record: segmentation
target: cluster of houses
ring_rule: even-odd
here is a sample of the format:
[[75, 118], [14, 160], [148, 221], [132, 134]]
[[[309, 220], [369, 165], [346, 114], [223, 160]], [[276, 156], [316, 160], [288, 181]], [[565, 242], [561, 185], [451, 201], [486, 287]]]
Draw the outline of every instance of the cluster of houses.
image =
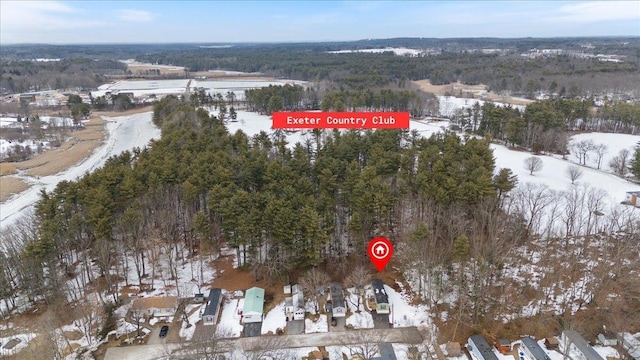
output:
[[[244, 336], [260, 336], [261, 323], [264, 319], [265, 289], [253, 286], [244, 293], [244, 298], [239, 302], [237, 312], [245, 329]], [[152, 317], [166, 320], [176, 315], [179, 303], [178, 297], [172, 296], [137, 298], [133, 301], [131, 315], [135, 317]], [[288, 325], [299, 324], [296, 331], [304, 331], [304, 320], [306, 315], [304, 291], [300, 284], [285, 285], [284, 290], [285, 297], [284, 310]], [[200, 302], [206, 301], [206, 305], [201, 313], [202, 326], [208, 326], [216, 325], [219, 321], [224, 295], [221, 288], [212, 288], [205, 299], [204, 294], [196, 294], [195, 301]], [[332, 283], [329, 287], [325, 305], [325, 309], [332, 319], [346, 318], [348, 309], [343, 288], [339, 283]], [[370, 307], [373, 312], [379, 314], [389, 314], [391, 310], [389, 299], [384, 287], [384, 283], [379, 279], [373, 279], [371, 283], [372, 294]]]
[[[548, 338], [544, 340], [545, 350], [534, 338], [528, 337], [523, 337], [520, 341], [519, 358], [523, 360], [552, 360], [546, 350], [556, 350], [570, 358], [578, 358], [592, 360], [605, 360], [578, 332], [571, 330], [564, 330], [558, 340], [554, 338]], [[631, 359], [640, 360], [640, 341], [628, 333], [621, 333], [617, 335], [613, 333], [603, 332], [598, 335], [598, 342], [605, 346], [616, 346], [620, 343]], [[468, 339], [467, 348], [472, 355], [479, 360], [498, 360], [494, 347], [481, 335], [473, 335]], [[510, 342], [505, 339], [500, 339], [494, 343], [496, 350], [503, 354], [507, 354], [512, 351]], [[460, 356], [460, 348], [450, 347], [448, 345], [447, 350], [449, 356]]]

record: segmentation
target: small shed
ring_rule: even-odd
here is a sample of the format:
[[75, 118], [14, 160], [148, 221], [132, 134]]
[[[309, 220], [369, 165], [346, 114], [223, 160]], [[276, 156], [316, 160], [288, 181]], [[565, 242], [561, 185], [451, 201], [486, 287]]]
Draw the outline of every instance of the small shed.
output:
[[553, 337], [547, 337], [544, 342], [545, 346], [548, 350], [558, 350], [559, 348], [559, 342], [557, 338]]
[[203, 325], [215, 325], [217, 322], [222, 299], [222, 294], [220, 288], [215, 288], [210, 290], [206, 307], [202, 316], [203, 321]]
[[508, 339], [501, 338], [494, 342], [495, 346], [501, 354], [507, 354], [512, 351], [511, 350], [511, 344]]
[[625, 201], [625, 203], [636, 207], [640, 207], [640, 200], [638, 200], [640, 197], [640, 190], [638, 191], [634, 191], [626, 192]]
[[618, 344], [618, 340], [616, 334], [612, 332], [608, 331], [603, 331], [605, 332], [599, 333], [597, 338], [599, 343], [600, 343], [605, 346], [617, 346]]

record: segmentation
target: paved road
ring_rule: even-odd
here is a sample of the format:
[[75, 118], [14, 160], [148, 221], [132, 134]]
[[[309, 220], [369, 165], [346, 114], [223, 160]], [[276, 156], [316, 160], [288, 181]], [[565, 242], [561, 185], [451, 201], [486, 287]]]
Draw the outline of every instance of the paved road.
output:
[[[362, 343], [368, 341], [398, 343], [406, 343], [417, 344], [422, 343], [423, 339], [416, 327], [408, 328], [376, 329], [362, 329], [343, 332], [335, 332], [308, 334], [277, 336], [272, 338], [275, 338], [279, 348], [292, 348], [345, 345]], [[263, 336], [256, 338], [241, 338], [232, 340], [235, 347], [245, 349], [259, 348], [261, 344], [268, 342], [268, 337]]]
[[[344, 332], [338, 332], [292, 335], [274, 336], [264, 336], [252, 338], [241, 338], [229, 340], [229, 345], [233, 348], [249, 350], [261, 348], [269, 345], [279, 348], [292, 348], [330, 346], [356, 344], [368, 341], [418, 344], [424, 340], [415, 326], [409, 328], [375, 329], [363, 329]], [[114, 347], [107, 349], [105, 360], [151, 360], [163, 358], [167, 358], [171, 352], [180, 348], [182, 344], [168, 344], [164, 345], [145, 345], [121, 347]]]

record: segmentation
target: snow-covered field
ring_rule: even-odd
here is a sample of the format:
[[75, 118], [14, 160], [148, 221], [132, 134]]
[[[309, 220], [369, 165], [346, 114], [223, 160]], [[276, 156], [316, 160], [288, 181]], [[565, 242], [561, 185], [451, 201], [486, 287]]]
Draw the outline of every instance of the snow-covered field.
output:
[[[239, 77], [238, 79], [210, 80], [191, 80], [187, 79], [171, 80], [123, 80], [108, 84], [104, 84], [98, 87], [98, 90], [92, 92], [92, 97], [105, 96], [107, 92], [115, 93], [119, 92], [132, 93], [136, 97], [142, 97], [149, 96], [153, 94], [160, 97], [171, 94], [178, 95], [184, 94], [188, 87], [192, 93], [198, 89], [203, 88], [209, 94], [215, 94], [219, 93], [225, 95], [229, 92], [234, 93], [236, 101], [244, 98], [244, 90], [266, 87], [273, 85], [295, 84], [305, 86], [308, 82], [291, 80], [271, 80], [263, 78], [248, 79]], [[242, 74], [236, 72], [232, 76], [238, 76]], [[254, 76], [254, 74], [245, 74], [249, 76]]]
[[52, 191], [59, 182], [64, 180], [69, 181], [74, 180], [102, 166], [109, 157], [134, 148], [147, 146], [151, 140], [160, 138], [160, 131], [152, 122], [152, 112], [147, 112], [128, 116], [114, 117], [104, 117], [108, 122], [106, 126], [107, 138], [104, 144], [93, 152], [89, 157], [77, 165], [55, 175], [37, 178], [33, 177], [20, 177], [33, 186], [27, 190], [11, 198], [1, 204], [0, 219], [0, 227], [9, 226], [17, 220], [21, 214], [28, 212], [38, 200], [41, 189]]
[[[473, 107], [477, 102], [480, 106], [484, 105], [485, 101], [471, 98], [464, 98], [460, 97], [448, 96], [437, 95], [439, 102], [439, 110], [441, 115], [447, 117], [451, 117], [455, 114], [457, 110], [462, 109], [468, 109]], [[525, 106], [521, 105], [512, 105], [505, 103], [492, 101], [491, 103], [497, 106], [505, 107], [508, 106], [519, 109], [519, 110], [524, 112]]]
[[363, 49], [351, 50], [347, 50], [329, 51], [328, 53], [338, 54], [353, 53], [377, 53], [392, 52], [396, 55], [401, 56], [418, 56], [423, 53], [421, 50], [406, 48], [399, 48], [385, 47], [387, 48]]

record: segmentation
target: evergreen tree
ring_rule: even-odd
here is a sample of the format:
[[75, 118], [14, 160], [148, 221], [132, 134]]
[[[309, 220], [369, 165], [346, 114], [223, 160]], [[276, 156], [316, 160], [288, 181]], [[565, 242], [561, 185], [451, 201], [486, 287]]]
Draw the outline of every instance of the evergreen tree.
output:
[[635, 177], [640, 179], [640, 143], [638, 143], [635, 149], [635, 152], [633, 158], [631, 159], [630, 166], [631, 164], [630, 170], [631, 172]]

